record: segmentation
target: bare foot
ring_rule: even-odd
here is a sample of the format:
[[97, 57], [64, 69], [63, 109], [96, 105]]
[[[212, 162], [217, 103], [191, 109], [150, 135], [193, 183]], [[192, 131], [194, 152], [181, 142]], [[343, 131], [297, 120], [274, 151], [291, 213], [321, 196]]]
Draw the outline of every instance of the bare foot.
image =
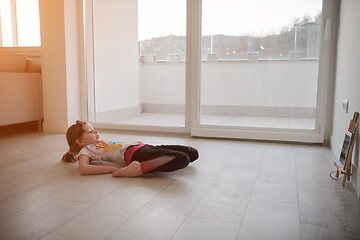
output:
[[115, 177], [134, 177], [142, 175], [141, 169], [140, 164], [141, 166], [140, 162], [136, 161], [132, 161], [128, 166], [118, 169], [112, 173], [112, 176]]

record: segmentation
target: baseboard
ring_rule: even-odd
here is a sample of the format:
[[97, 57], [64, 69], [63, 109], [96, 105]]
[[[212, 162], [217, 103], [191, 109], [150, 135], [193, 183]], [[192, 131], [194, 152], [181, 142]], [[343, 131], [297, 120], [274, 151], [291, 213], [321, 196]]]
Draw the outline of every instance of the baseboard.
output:
[[[316, 110], [315, 108], [295, 107], [278, 107], [256, 106], [233, 106], [211, 105], [201, 105], [201, 113], [205, 115], [220, 115], [227, 116], [225, 115], [246, 116], [253, 116], [276, 117], [286, 117], [309, 118], [314, 118]], [[142, 112], [155, 113], [185, 113], [185, 104], [160, 104], [142, 103]]]
[[142, 106], [142, 112], [153, 113], [160, 113], [179, 114], [184, 114], [185, 112], [185, 105], [183, 104], [155, 104], [143, 103]]
[[29, 121], [31, 122], [27, 122], [14, 124], [2, 126], [0, 126], [0, 136], [23, 133], [41, 131], [41, 125], [39, 121]]
[[243, 116], [241, 115], [250, 116], [256, 116], [261, 117], [259, 116], [270, 117], [291, 117], [310, 118], [314, 118], [316, 110], [315, 108], [295, 107], [280, 107], [258, 106], [227, 106], [205, 105], [201, 105], [201, 112], [206, 115], [236, 115]]

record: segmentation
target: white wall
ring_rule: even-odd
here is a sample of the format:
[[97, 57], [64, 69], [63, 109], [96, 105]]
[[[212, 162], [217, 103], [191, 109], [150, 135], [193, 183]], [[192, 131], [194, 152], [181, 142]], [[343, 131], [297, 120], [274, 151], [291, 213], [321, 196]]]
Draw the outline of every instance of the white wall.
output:
[[101, 112], [134, 107], [139, 107], [139, 73], [138, 38], [137, 1], [129, 0], [106, 0], [96, 0], [94, 3], [94, 41], [95, 91], [95, 97], [96, 111]]
[[83, 42], [82, 31], [81, 8], [82, 0], [64, 0], [64, 7], [65, 37], [65, 42], [66, 46], [65, 50], [66, 60], [66, 77], [67, 95], [68, 125], [74, 124], [77, 119], [85, 119], [86, 112], [82, 106], [85, 106], [83, 102], [84, 98], [83, 94], [85, 87], [82, 63], [83, 65], [83, 47], [82, 40]]
[[201, 71], [201, 100], [203, 105], [228, 105], [284, 107], [301, 107], [316, 108], [317, 77], [318, 61], [302, 61], [296, 62], [286, 61], [282, 62], [272, 61], [259, 62], [251, 63], [246, 62], [242, 63], [203, 63]]
[[185, 62], [178, 62], [176, 63], [148, 63], [140, 64], [140, 81], [141, 103], [156, 104], [185, 104]]
[[81, 32], [78, 28], [78, 20], [82, 18], [78, 13], [78, 7], [82, 0], [40, 0], [39, 3], [41, 35], [41, 52], [42, 74], [43, 97], [44, 129], [45, 132], [65, 132], [70, 124], [82, 117], [80, 111], [80, 100], [79, 85], [81, 80], [79, 64], [80, 55], [79, 48], [79, 35]]
[[[342, 0], [341, 3], [340, 17], [339, 34], [337, 52], [337, 61], [335, 87], [333, 113], [333, 124], [331, 138], [331, 148], [335, 156], [338, 157], [340, 153], [342, 142], [344, 138], [344, 134], [348, 127], [349, 122], [353, 115], [354, 110], [360, 112], [360, 69], [359, 64], [360, 48], [358, 47], [360, 42], [360, 1], [356, 0]], [[352, 178], [352, 182], [357, 192], [357, 193], [360, 198], [360, 171], [355, 167]], [[359, 166], [359, 142], [358, 140], [354, 155], [355, 166]], [[344, 99], [349, 100], [349, 113], [342, 112], [342, 102]]]
[[66, 97], [67, 93], [66, 82], [66, 68], [65, 64], [66, 60], [65, 51], [65, 37], [64, 14], [64, 7], [63, 0], [54, 0], [50, 1], [46, 0], [40, 0], [39, 3], [41, 32], [42, 58], [42, 76], [43, 94], [44, 132], [59, 132], [67, 130], [67, 101]]

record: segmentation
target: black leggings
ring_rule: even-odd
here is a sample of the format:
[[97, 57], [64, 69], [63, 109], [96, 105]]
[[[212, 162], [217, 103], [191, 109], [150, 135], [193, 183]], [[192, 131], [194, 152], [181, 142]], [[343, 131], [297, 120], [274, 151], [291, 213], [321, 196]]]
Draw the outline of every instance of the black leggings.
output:
[[[144, 145], [135, 151], [130, 161], [137, 161], [141, 163], [147, 164], [147, 170], [142, 173], [151, 172], [157, 172], [155, 171], [164, 172], [168, 172], [173, 171], [184, 168], [190, 164], [188, 163], [195, 161], [199, 156], [198, 152], [196, 149], [189, 146], [173, 145], [160, 145], [156, 146], [150, 145]], [[151, 164], [150, 161], [155, 162], [165, 156], [168, 156], [167, 160], [163, 164], [161, 163], [157, 165], [155, 164]]]

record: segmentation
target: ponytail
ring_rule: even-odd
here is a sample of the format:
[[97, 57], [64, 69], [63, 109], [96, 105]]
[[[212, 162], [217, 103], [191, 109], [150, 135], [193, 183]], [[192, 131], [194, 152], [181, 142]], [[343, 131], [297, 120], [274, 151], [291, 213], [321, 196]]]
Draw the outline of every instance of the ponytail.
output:
[[62, 158], [61, 161], [66, 162], [76, 162], [76, 160], [75, 156], [68, 151], [68, 152], [65, 153]]
[[76, 162], [77, 160], [75, 156], [77, 154], [78, 154], [81, 149], [80, 147], [76, 142], [77, 138], [78, 139], [83, 135], [84, 131], [83, 127], [86, 123], [87, 122], [77, 120], [76, 123], [70, 126], [67, 131], [66, 136], [67, 141], [70, 148], [69, 149], [63, 156], [61, 160], [61, 161], [66, 162]]

